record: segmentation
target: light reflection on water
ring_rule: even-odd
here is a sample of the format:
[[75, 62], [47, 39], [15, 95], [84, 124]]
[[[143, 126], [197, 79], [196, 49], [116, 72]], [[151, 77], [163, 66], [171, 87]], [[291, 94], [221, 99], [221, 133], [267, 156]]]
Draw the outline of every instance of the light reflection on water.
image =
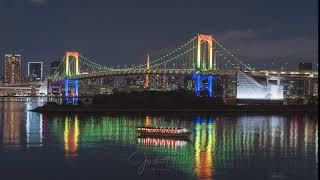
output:
[[75, 157], [77, 156], [79, 135], [79, 120], [77, 115], [75, 115], [73, 119], [68, 116], [65, 117], [64, 126], [64, 144], [65, 156], [68, 157]]
[[[195, 177], [203, 179], [226, 179], [240, 178], [255, 179], [268, 178], [299, 179], [303, 178], [316, 179], [318, 175], [317, 169], [318, 165], [318, 125], [317, 116], [311, 116], [307, 114], [277, 115], [231, 116], [200, 116], [184, 118], [162, 117], [155, 117], [150, 114], [143, 117], [137, 116], [75, 115], [51, 115], [34, 113], [26, 110], [42, 104], [45, 100], [35, 100], [31, 98], [24, 101], [20, 99], [13, 101], [0, 102], [0, 157], [6, 152], [18, 153], [26, 150], [32, 152], [39, 148], [45, 154], [53, 151], [57, 157], [63, 152], [65, 161], [72, 161], [85, 159], [86, 163], [85, 167], [95, 168], [95, 161], [89, 159], [97, 152], [109, 154], [111, 149], [115, 159], [127, 161], [128, 165], [122, 170], [128, 173], [128, 177], [150, 178], [161, 175], [171, 177]], [[144, 138], [137, 138], [135, 127], [142, 126], [181, 127], [193, 130], [190, 141], [168, 139]], [[136, 151], [143, 152], [144, 156], [133, 165], [125, 159]], [[112, 165], [108, 164], [109, 159], [105, 159], [105, 165], [112, 169]], [[122, 146], [128, 154], [128, 156], [120, 156], [123, 152]], [[5, 167], [0, 160], [0, 166]]]

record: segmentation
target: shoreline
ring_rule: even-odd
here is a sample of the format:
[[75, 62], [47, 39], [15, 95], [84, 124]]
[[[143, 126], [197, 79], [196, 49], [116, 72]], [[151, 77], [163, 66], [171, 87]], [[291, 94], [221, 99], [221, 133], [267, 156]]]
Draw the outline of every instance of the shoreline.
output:
[[150, 107], [146, 106], [142, 107], [116, 107], [101, 105], [74, 105], [76, 106], [68, 105], [43, 105], [45, 106], [40, 106], [30, 111], [41, 113], [140, 113], [144, 112], [161, 113], [284, 113], [301, 112], [318, 113], [318, 105], [216, 105], [209, 107], [202, 108], [200, 107], [186, 107], [174, 108], [170, 107], [166, 108], [160, 107]]

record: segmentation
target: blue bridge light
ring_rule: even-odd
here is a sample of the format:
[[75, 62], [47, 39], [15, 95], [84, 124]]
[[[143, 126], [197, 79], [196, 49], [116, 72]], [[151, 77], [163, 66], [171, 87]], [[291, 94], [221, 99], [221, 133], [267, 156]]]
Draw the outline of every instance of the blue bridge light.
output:
[[213, 80], [215, 80], [219, 78], [218, 76], [210, 75], [202, 75], [198, 73], [194, 74], [193, 73], [193, 77], [195, 85], [195, 90], [196, 96], [201, 96], [201, 91], [203, 90], [207, 90], [207, 96], [209, 97], [213, 97]]

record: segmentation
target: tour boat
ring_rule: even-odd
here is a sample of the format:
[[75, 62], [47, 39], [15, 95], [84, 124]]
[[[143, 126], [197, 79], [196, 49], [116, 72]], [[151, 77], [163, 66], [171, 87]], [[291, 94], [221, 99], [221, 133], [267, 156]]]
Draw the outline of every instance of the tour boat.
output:
[[189, 138], [189, 137], [191, 133], [190, 131], [184, 128], [169, 128], [151, 127], [139, 127], [138, 126], [137, 131], [140, 135], [140, 137], [159, 137], [176, 138], [184, 138], [182, 139]]

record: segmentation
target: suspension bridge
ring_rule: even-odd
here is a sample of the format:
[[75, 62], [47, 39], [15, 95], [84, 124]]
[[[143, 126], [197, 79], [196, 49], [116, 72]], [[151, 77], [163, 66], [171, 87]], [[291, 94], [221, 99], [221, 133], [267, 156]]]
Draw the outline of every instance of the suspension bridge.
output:
[[[198, 96], [202, 89], [206, 89], [209, 97], [212, 97], [212, 83], [217, 77], [235, 74], [237, 70], [250, 71], [255, 70], [252, 66], [243, 62], [210, 35], [198, 34], [197, 35], [180, 44], [181, 45], [163, 55], [156, 58], [151, 58], [148, 54], [145, 62], [128, 66], [111, 66], [99, 64], [93, 60], [84, 56], [78, 52], [66, 52], [65, 56], [62, 59], [59, 66], [49, 79], [50, 82], [63, 82], [65, 87], [65, 96], [78, 96], [79, 92], [78, 88], [79, 84], [79, 80], [103, 78], [113, 76], [118, 76], [139, 75], [144, 76], [144, 87], [148, 89], [150, 76], [155, 75], [180, 75], [191, 76], [193, 80], [193, 85], [196, 93]], [[71, 93], [69, 88], [73, 88], [74, 91]]]

